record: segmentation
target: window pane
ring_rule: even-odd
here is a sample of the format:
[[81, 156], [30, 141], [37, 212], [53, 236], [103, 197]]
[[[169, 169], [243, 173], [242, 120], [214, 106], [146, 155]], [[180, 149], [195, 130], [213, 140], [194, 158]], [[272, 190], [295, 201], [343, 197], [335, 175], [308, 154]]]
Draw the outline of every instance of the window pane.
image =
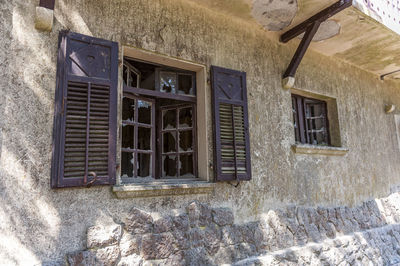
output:
[[177, 124], [176, 117], [176, 109], [172, 109], [172, 110], [163, 111], [163, 129], [171, 129], [176, 128], [176, 122]]
[[151, 150], [151, 128], [138, 127], [138, 141], [137, 143], [138, 147], [136, 147], [140, 150]]
[[161, 71], [160, 76], [160, 90], [161, 92], [174, 93], [175, 95], [176, 91], [176, 73], [170, 72], [165, 72]]
[[123, 120], [127, 120], [133, 122], [134, 120], [135, 102], [135, 100], [127, 97], [123, 97], [123, 105], [122, 118]]
[[192, 107], [188, 107], [190, 108], [185, 108], [180, 110], [179, 113], [179, 128], [192, 127]]
[[189, 130], [185, 131], [180, 131], [179, 134], [179, 151], [192, 151], [193, 145], [193, 139], [192, 130]]
[[179, 170], [180, 168], [180, 177], [186, 178], [193, 177], [194, 177], [193, 157], [193, 154], [181, 154], [180, 157]]
[[122, 148], [125, 148], [134, 149], [134, 126], [122, 124]]
[[152, 107], [150, 102], [144, 101], [142, 100], [138, 100], [138, 122], [141, 123], [147, 124], [151, 124], [151, 109]]
[[176, 152], [176, 132], [165, 132], [167, 133], [163, 133], [163, 151], [164, 153], [171, 152]]
[[162, 168], [162, 176], [165, 178], [171, 178], [176, 177], [177, 173], [176, 164], [176, 156], [174, 155], [170, 155], [168, 156], [163, 156], [162, 159], [163, 163]]
[[179, 81], [178, 88], [178, 92], [179, 94], [194, 95], [194, 91], [192, 81], [192, 75], [187, 75], [182, 74], [178, 75], [178, 83]]
[[134, 171], [133, 173], [134, 166], [133, 168], [134, 162], [134, 153], [132, 153], [122, 152], [121, 157], [121, 177], [123, 178], [134, 177]]
[[138, 177], [151, 177], [152, 174], [150, 168], [151, 170], [151, 163], [152, 165], [151, 159], [151, 155], [149, 154], [138, 153], [137, 158], [138, 156], [138, 166], [137, 173]]

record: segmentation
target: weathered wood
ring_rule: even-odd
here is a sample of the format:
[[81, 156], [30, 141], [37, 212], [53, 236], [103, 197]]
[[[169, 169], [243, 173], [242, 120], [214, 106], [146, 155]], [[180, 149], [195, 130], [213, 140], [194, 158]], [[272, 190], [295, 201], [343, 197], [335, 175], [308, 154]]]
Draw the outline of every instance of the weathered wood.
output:
[[310, 26], [307, 30], [295, 53], [288, 67], [283, 76], [283, 78], [292, 77], [294, 77], [298, 67], [300, 65], [301, 61], [305, 54], [313, 38], [319, 27], [320, 23], [321, 22], [316, 22]]
[[327, 8], [314, 15], [305, 21], [288, 31], [281, 35], [280, 40], [280, 41], [285, 43], [306, 31], [309, 28], [315, 23], [321, 23], [334, 15], [352, 5], [352, 0], [340, 0]]

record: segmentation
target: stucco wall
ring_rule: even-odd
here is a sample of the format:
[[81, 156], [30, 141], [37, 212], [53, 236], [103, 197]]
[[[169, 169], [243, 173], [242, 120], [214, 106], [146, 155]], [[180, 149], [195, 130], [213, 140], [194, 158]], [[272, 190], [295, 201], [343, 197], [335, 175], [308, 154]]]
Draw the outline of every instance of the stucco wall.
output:
[[[339, 61], [309, 51], [297, 72], [296, 88], [336, 98], [342, 145], [350, 150], [344, 157], [316, 156], [294, 154], [291, 149], [294, 139], [290, 93], [281, 88], [281, 76], [295, 49], [295, 44], [281, 45], [271, 40], [266, 32], [252, 24], [234, 19], [198, 6], [194, 3], [177, 0], [147, 1], [57, 0], [53, 32], [39, 32], [33, 28], [36, 1], [2, 1], [0, 5], [0, 184], [0, 256], [5, 263], [32, 264], [61, 259], [65, 253], [82, 249], [85, 245], [86, 228], [91, 225], [117, 222], [134, 206], [150, 212], [170, 213], [174, 209], [180, 210], [191, 201], [196, 199], [216, 207], [232, 207], [238, 223], [255, 220], [270, 209], [291, 203], [310, 206], [353, 205], [370, 198], [386, 196], [400, 181], [400, 159], [394, 117], [384, 113], [384, 103], [392, 103], [400, 106], [399, 84], [389, 81], [379, 81], [376, 76]], [[95, 187], [88, 189], [50, 190], [51, 139], [52, 135], [58, 30], [65, 29], [116, 41], [123, 45], [129, 45], [206, 65], [208, 70], [211, 64], [247, 72], [253, 180], [235, 188], [227, 184], [217, 184], [213, 194], [204, 196], [182, 196], [136, 199], [117, 199], [108, 187]], [[209, 112], [209, 136], [211, 137], [211, 112]]]

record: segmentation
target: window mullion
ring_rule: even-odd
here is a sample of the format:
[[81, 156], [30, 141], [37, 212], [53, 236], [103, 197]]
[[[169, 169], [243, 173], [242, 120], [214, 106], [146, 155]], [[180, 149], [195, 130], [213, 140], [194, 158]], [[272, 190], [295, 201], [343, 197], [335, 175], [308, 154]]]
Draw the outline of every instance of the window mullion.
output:
[[134, 156], [133, 171], [134, 171], [133, 175], [134, 177], [138, 177], [137, 171], [138, 161], [138, 154], [137, 150], [138, 140], [138, 128], [137, 124], [138, 120], [138, 99], [135, 99], [135, 103], [134, 120], [135, 123], [134, 128]]
[[180, 162], [179, 149], [179, 116], [180, 108], [176, 108], [176, 144], [175, 142], [176, 148], [176, 173], [177, 177], [180, 177], [179, 160]]

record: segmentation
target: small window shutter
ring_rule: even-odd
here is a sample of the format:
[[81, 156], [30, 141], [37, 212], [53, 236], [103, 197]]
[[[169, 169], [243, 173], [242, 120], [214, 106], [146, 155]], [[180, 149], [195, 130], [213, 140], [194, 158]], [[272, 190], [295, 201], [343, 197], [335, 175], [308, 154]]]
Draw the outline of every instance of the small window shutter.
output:
[[248, 126], [247, 91], [246, 86], [246, 73], [214, 66], [212, 66], [211, 71], [213, 94], [214, 130], [214, 171], [216, 181], [251, 180], [251, 175], [250, 148]]
[[59, 37], [59, 46], [58, 57], [53, 138], [53, 154], [51, 180], [52, 188], [97, 185], [115, 184], [116, 158], [117, 83], [118, 79], [118, 43], [66, 31], [61, 31]]

